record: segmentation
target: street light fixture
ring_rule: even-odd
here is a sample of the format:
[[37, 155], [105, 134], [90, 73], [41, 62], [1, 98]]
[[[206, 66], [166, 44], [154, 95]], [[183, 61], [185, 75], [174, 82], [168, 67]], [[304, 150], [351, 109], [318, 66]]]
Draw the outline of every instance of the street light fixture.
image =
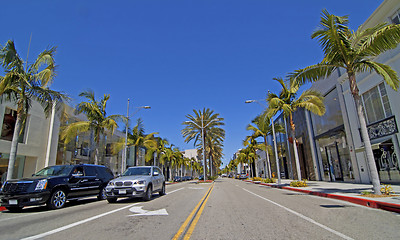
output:
[[198, 128], [201, 128], [202, 136], [202, 146], [203, 164], [203, 171], [204, 181], [208, 180], [207, 179], [206, 172], [206, 166], [205, 151], [205, 147], [204, 128], [206, 128], [208, 125], [217, 120], [218, 119], [214, 119], [209, 122], [204, 126], [203, 117], [202, 115], [201, 122], [201, 126], [200, 126], [194, 122], [186, 121], [184, 122], [187, 123], [191, 123], [195, 124]]
[[[126, 169], [127, 157], [127, 150], [128, 132], [129, 114], [129, 106], [130, 100], [128, 97], [127, 107], [127, 111], [126, 120], [127, 118], [126, 127], [124, 149], [122, 159], [121, 170], [121, 174]], [[144, 109], [149, 109], [152, 107], [148, 106], [140, 106], [142, 107], [137, 107], [137, 109], [132, 115], [132, 116], [136, 114], [139, 110]]]
[[[272, 128], [273, 136], [274, 149], [276, 162], [277, 168], [278, 184], [281, 184], [280, 168], [279, 163], [277, 148], [276, 139], [275, 131], [274, 126], [274, 121], [272, 116], [271, 119], [271, 124]], [[257, 103], [267, 110], [267, 106], [261, 104], [259, 100], [246, 100], [245, 103], [251, 103], [255, 102]]]

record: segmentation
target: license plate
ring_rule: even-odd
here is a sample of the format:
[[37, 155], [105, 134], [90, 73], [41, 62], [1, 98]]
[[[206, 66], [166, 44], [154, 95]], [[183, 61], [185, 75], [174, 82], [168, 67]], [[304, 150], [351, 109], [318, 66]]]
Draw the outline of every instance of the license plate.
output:
[[126, 194], [126, 190], [119, 190], [119, 194]]
[[9, 200], [9, 204], [12, 205], [17, 205], [18, 203], [18, 201], [16, 200]]

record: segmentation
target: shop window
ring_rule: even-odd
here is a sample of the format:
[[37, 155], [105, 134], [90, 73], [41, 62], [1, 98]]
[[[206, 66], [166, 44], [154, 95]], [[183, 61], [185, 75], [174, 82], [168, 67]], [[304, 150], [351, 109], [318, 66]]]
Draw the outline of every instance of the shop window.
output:
[[392, 115], [392, 112], [390, 106], [389, 101], [385, 87], [383, 83], [382, 83], [361, 95], [364, 105], [364, 109], [368, 124], [370, 124], [378, 121], [388, 117]]
[[392, 23], [395, 24], [400, 24], [400, 9], [398, 10], [397, 10], [395, 14], [390, 18]]
[[[25, 162], [25, 156], [23, 156], [17, 155], [15, 161], [13, 176], [13, 178], [21, 178], [23, 177]], [[1, 181], [5, 181], [7, 177], [7, 173], [9, 160], [9, 154], [4, 153], [0, 153], [0, 171]]]
[[344, 123], [340, 106], [338, 94], [337, 90], [334, 89], [325, 95], [324, 104], [326, 109], [326, 113], [322, 116], [318, 116], [314, 114], [311, 115], [314, 129], [314, 134], [317, 136], [343, 125]]
[[107, 145], [106, 143], [105, 156], [108, 157], [112, 156], [112, 144], [108, 143]]
[[[1, 135], [0, 139], [5, 140], [12, 141], [14, 131], [17, 118], [17, 112], [9, 108], [6, 108], [4, 114], [3, 118], [3, 122], [1, 131]], [[24, 138], [24, 131], [25, 127], [23, 126], [22, 130], [18, 140], [19, 143], [22, 143]]]

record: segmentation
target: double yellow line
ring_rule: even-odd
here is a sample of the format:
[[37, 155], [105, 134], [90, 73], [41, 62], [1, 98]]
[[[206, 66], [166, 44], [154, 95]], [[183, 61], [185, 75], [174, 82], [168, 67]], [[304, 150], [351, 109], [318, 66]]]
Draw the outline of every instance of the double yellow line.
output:
[[196, 206], [182, 225], [176, 234], [173, 238], [173, 240], [178, 240], [179, 238], [185, 230], [188, 224], [191, 222], [191, 223], [183, 238], [184, 240], [188, 240], [193, 232], [196, 225], [201, 215], [207, 201], [210, 196], [214, 186], [214, 182], [207, 192]]

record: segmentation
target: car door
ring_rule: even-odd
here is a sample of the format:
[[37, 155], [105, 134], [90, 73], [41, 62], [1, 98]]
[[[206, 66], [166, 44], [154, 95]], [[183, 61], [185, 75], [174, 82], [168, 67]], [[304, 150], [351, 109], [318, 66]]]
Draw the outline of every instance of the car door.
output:
[[153, 169], [153, 173], [154, 185], [155, 186], [154, 189], [156, 190], [160, 190], [162, 187], [162, 176], [161, 172], [158, 168], [154, 167]]
[[85, 175], [85, 172], [83, 166], [77, 166], [73, 171], [69, 181], [70, 193], [69, 191], [68, 197], [71, 198], [78, 197], [84, 195], [87, 190], [88, 186], [89, 185], [88, 180]]
[[85, 183], [86, 190], [84, 194], [85, 195], [97, 195], [100, 191], [102, 186], [102, 182], [95, 168], [95, 166], [85, 166], [84, 165], [86, 185]]

